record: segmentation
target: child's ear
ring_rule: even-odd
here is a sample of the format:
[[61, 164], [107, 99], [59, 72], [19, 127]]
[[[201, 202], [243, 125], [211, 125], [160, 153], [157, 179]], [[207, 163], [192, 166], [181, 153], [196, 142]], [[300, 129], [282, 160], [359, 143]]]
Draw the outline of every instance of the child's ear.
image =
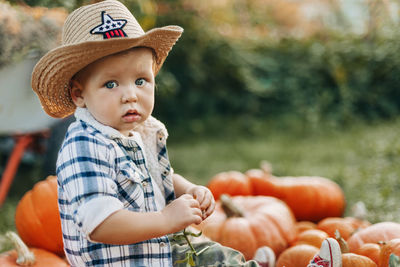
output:
[[83, 92], [83, 88], [81, 84], [76, 80], [71, 80], [70, 83], [70, 94], [73, 101], [76, 106], [79, 107], [83, 108], [85, 107], [85, 103], [84, 98], [82, 92]]

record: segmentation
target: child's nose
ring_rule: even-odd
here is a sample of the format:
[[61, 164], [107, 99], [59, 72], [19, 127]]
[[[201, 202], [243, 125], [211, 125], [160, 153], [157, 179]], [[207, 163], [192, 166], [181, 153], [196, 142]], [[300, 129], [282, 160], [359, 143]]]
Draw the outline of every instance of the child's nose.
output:
[[122, 97], [122, 101], [123, 103], [136, 102], [138, 98], [137, 99], [136, 88], [133, 86], [127, 86], [124, 91], [124, 93]]

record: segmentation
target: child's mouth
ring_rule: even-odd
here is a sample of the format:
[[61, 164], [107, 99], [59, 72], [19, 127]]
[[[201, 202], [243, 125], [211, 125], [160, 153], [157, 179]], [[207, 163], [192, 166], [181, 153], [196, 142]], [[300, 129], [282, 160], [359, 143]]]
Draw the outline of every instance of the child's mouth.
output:
[[123, 120], [126, 122], [135, 122], [139, 120], [140, 120], [141, 116], [136, 110], [130, 110], [123, 116]]

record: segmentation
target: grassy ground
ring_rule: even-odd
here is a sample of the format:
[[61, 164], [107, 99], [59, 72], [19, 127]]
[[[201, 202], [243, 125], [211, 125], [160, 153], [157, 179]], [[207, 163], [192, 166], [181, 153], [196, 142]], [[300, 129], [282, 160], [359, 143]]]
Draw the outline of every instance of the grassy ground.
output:
[[[392, 220], [400, 222], [400, 182], [400, 167], [398, 163], [400, 159], [400, 140], [399, 136], [400, 120], [372, 125], [356, 125], [344, 130], [328, 128], [309, 129], [305, 128], [290, 130], [270, 128], [261, 135], [249, 137], [227, 136], [223, 138], [211, 139], [199, 139], [181, 143], [175, 141], [169, 145], [169, 154], [175, 171], [198, 183], [206, 184], [209, 179], [218, 172], [230, 170], [246, 171], [251, 168], [257, 168], [262, 160], [267, 160], [272, 164], [274, 176], [294, 176], [313, 175], [327, 177], [335, 181], [343, 188], [349, 208], [358, 201], [363, 201], [369, 211], [367, 218], [373, 222]], [[345, 210], [348, 215], [350, 209]]]
[[[246, 171], [251, 168], [257, 168], [262, 160], [267, 160], [272, 164], [274, 176], [291, 176], [314, 175], [327, 177], [337, 182], [344, 190], [349, 207], [358, 201], [364, 201], [369, 211], [368, 218], [371, 222], [390, 220], [400, 222], [400, 182], [400, 164], [398, 164], [400, 156], [399, 120], [371, 125], [356, 125], [344, 130], [339, 130], [328, 127], [322, 127], [311, 129], [304, 126], [289, 130], [281, 127], [269, 127], [261, 134], [251, 136], [234, 134], [227, 134], [217, 137], [200, 137], [188, 138], [183, 141], [175, 139], [171, 136], [169, 144], [169, 152], [172, 164], [176, 172], [181, 174], [193, 181], [205, 185], [212, 176], [219, 172], [230, 170]], [[11, 196], [0, 210], [0, 235], [9, 229], [14, 229], [14, 217], [15, 207], [19, 196]]]

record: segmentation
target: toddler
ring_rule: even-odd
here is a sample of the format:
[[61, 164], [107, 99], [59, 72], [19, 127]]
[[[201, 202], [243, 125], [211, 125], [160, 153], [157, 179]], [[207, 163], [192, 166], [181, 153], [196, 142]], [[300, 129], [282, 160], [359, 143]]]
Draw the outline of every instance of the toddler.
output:
[[169, 162], [166, 147], [167, 130], [163, 124], [153, 117], [155, 77], [172, 47], [184, 31], [180, 26], [169, 26], [153, 29], [145, 33], [128, 9], [118, 1], [109, 0], [79, 8], [70, 14], [64, 24], [62, 46], [52, 50], [42, 57], [32, 72], [32, 88], [37, 94], [45, 111], [52, 117], [62, 118], [74, 113], [76, 120], [68, 129], [57, 159], [58, 201], [62, 225], [64, 248], [68, 260], [72, 266], [173, 266], [172, 246], [167, 235], [184, 229], [192, 224], [198, 224], [213, 212], [215, 204], [212, 194], [206, 187], [193, 184], [173, 171]]

